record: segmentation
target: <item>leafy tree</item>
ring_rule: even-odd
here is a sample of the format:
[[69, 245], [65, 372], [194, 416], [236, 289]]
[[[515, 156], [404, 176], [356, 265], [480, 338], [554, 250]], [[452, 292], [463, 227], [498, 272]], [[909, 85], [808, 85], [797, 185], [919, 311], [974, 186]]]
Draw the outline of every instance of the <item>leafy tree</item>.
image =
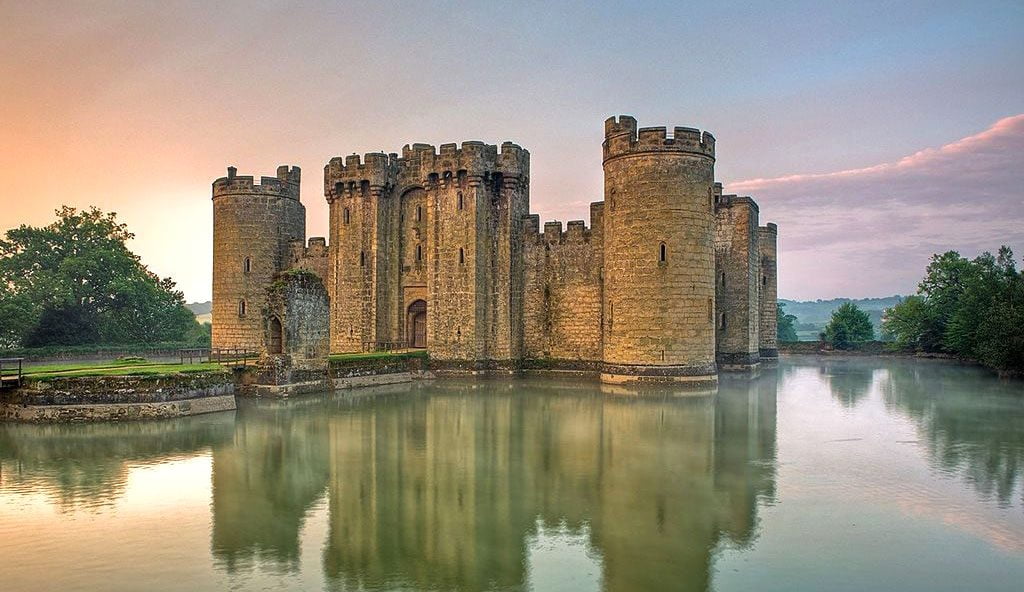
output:
[[973, 359], [1003, 373], [1024, 373], [1024, 275], [1016, 269], [1012, 251], [1003, 245], [996, 256], [986, 252], [971, 261], [952, 251], [934, 256], [918, 289], [918, 295], [887, 311], [884, 330], [893, 336], [897, 344], [929, 352], [942, 351]]
[[784, 310], [784, 303], [777, 303], [777, 338], [779, 341], [788, 342], [798, 341], [799, 339], [795, 329], [795, 324], [797, 320], [796, 316], [790, 314], [786, 314]]
[[869, 316], [852, 302], [846, 302], [833, 312], [830, 322], [826, 326], [821, 336], [822, 340], [827, 342], [837, 349], [851, 349], [856, 342], [868, 341], [874, 337], [874, 331]]
[[26, 345], [33, 346], [105, 343], [133, 343], [182, 340], [195, 323], [193, 315], [185, 308], [183, 296], [169, 279], [162, 279], [148, 270], [125, 245], [133, 236], [113, 213], [104, 213], [97, 209], [81, 210], [65, 206], [56, 212], [58, 220], [47, 226], [39, 228], [25, 225], [8, 231], [0, 242], [0, 313], [0, 344], [6, 346]]

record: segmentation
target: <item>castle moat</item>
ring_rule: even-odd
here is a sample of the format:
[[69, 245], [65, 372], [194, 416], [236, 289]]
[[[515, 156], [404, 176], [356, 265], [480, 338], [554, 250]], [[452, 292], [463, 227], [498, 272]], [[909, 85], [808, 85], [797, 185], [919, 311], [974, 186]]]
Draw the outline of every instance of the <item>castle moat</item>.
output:
[[0, 590], [44, 590], [623, 590], [1017, 590], [1024, 573], [1024, 385], [996, 379], [984, 370], [941, 362], [904, 359], [783, 356], [778, 366], [752, 378], [722, 373], [716, 395], [628, 397], [592, 381], [534, 376], [530, 378], [422, 381], [275, 400], [239, 399], [237, 410], [158, 421], [50, 425], [0, 424]]

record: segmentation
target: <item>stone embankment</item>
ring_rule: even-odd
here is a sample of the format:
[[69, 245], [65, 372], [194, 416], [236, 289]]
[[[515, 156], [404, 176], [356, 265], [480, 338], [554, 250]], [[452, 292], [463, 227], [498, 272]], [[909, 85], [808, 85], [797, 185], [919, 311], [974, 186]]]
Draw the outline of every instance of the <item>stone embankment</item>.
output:
[[44, 423], [49, 422], [72, 422], [162, 419], [188, 416], [235, 409], [235, 377], [228, 371], [215, 370], [205, 372], [177, 373], [154, 376], [98, 376], [55, 378], [44, 380], [27, 380], [25, 386], [0, 393], [0, 420]]

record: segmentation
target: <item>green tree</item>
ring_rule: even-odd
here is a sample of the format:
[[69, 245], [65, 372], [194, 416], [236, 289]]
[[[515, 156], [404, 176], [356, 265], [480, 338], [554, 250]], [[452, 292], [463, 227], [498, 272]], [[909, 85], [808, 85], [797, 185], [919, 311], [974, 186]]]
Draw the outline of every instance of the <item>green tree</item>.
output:
[[795, 329], [795, 324], [798, 318], [793, 315], [784, 313], [784, 303], [777, 303], [777, 341], [790, 342], [798, 341], [799, 339]]
[[195, 323], [194, 317], [184, 306], [183, 296], [169, 279], [162, 279], [148, 270], [125, 245], [133, 236], [113, 213], [105, 213], [95, 208], [86, 210], [64, 207], [56, 212], [58, 220], [45, 227], [22, 226], [8, 231], [0, 242], [0, 313], [0, 344], [6, 346], [74, 345], [96, 343], [133, 343], [182, 340]]
[[837, 349], [851, 349], [856, 342], [868, 341], [872, 339], [874, 335], [873, 327], [868, 314], [863, 311], [852, 302], [846, 302], [833, 312], [830, 322], [826, 326], [821, 336], [822, 340], [827, 342]]
[[933, 256], [916, 295], [886, 312], [885, 331], [893, 337], [897, 344], [925, 351], [942, 351], [973, 359], [1001, 372], [1015, 374], [1024, 373], [1024, 275], [1016, 269], [1012, 251], [1004, 245], [995, 256], [986, 252], [970, 261], [953, 251]]

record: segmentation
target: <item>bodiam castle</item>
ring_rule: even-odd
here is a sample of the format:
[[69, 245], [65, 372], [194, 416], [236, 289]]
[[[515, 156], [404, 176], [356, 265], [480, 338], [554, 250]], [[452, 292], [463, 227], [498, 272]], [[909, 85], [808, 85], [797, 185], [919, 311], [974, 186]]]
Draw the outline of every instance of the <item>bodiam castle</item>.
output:
[[512, 372], [525, 368], [564, 369], [598, 374], [607, 383], [661, 382], [714, 383], [719, 370], [750, 369], [776, 358], [777, 227], [773, 224], [760, 225], [757, 203], [749, 197], [724, 194], [715, 179], [715, 137], [689, 127], [639, 127], [632, 116], [608, 118], [603, 145], [604, 200], [590, 204], [590, 227], [581, 221], [541, 223], [529, 206], [530, 152], [514, 143], [411, 144], [398, 153], [332, 158], [324, 168], [324, 194], [329, 204], [329, 240], [305, 237], [305, 209], [299, 198], [300, 168], [280, 166], [275, 177], [238, 176], [234, 168], [214, 182], [213, 347], [256, 350], [265, 358], [281, 357], [298, 367], [322, 364], [330, 353], [427, 347], [432, 371], [446, 373]]

